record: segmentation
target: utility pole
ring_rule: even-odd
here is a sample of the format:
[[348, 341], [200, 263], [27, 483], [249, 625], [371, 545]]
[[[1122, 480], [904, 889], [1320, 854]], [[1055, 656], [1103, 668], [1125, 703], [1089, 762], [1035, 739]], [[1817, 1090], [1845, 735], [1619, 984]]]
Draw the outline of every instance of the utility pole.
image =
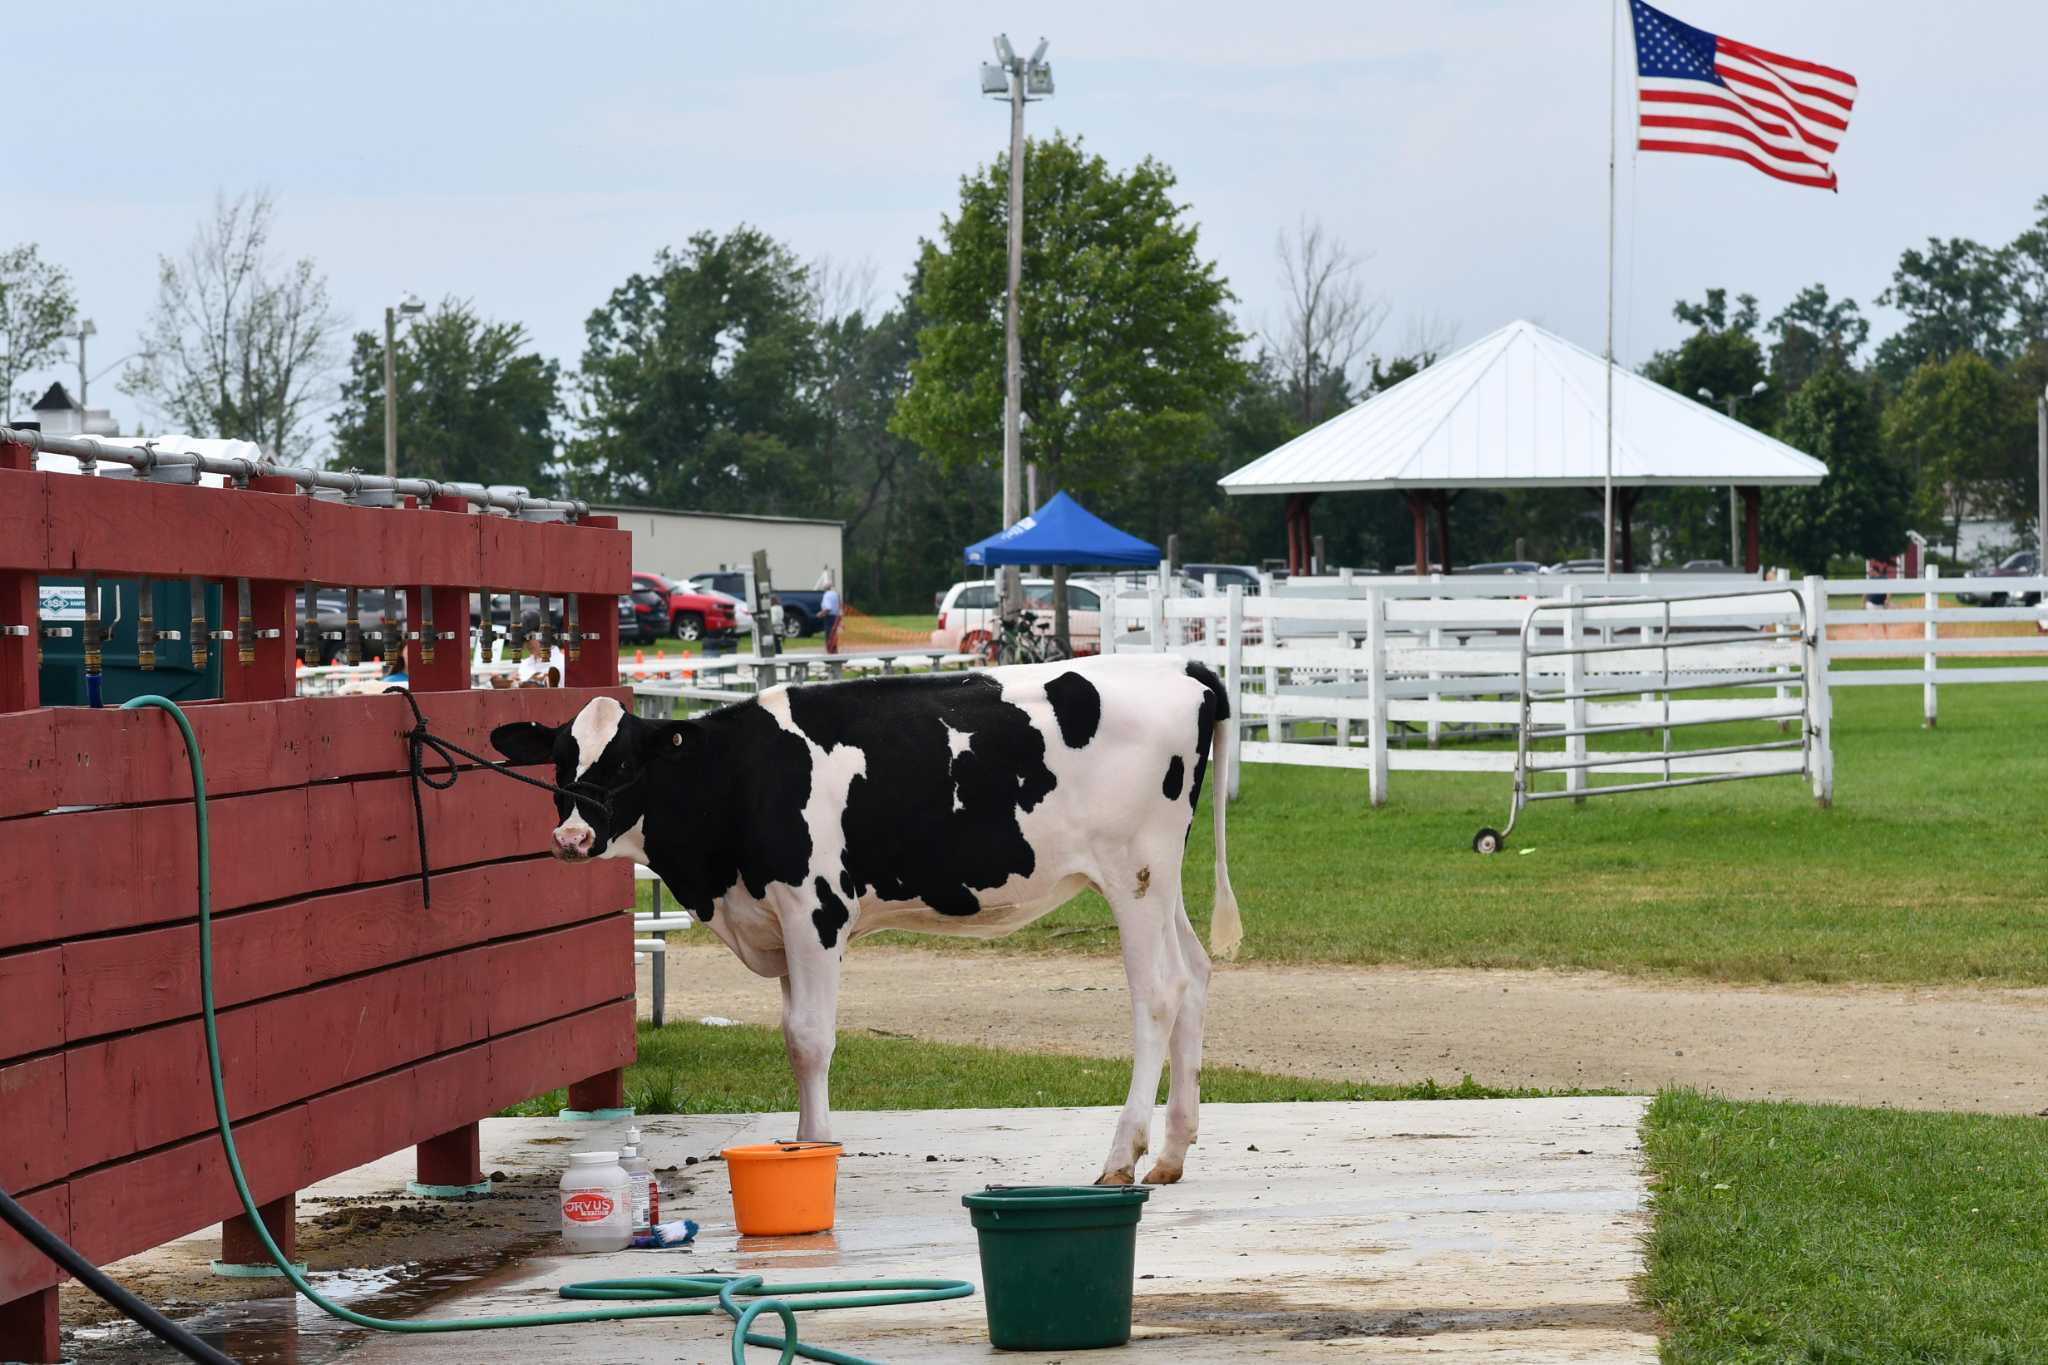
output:
[[2037, 400], [2037, 574], [2048, 575], [2048, 387], [2044, 387], [2044, 393]]
[[[1011, 117], [1009, 172], [1007, 295], [1005, 313], [1006, 349], [1005, 416], [1003, 459], [1003, 525], [1006, 529], [1022, 518], [1021, 453], [1021, 360], [1019, 330], [1019, 298], [1023, 237], [1024, 108], [1029, 99], [1049, 96], [1053, 91], [1050, 68], [1044, 60], [1047, 43], [1043, 38], [1029, 58], [1019, 58], [1004, 34], [993, 40], [999, 63], [982, 67], [981, 88], [986, 95], [1002, 95], [1009, 100]], [[1021, 607], [1022, 595], [1017, 566], [1002, 567], [1001, 596], [1005, 613]]]
[[396, 442], [395, 365], [394, 353], [396, 324], [396, 309], [388, 305], [384, 312], [384, 353], [383, 357], [384, 419], [384, 473], [387, 478], [395, 478], [397, 474]]
[[389, 478], [397, 477], [395, 335], [400, 315], [413, 316], [423, 311], [424, 305], [409, 293], [403, 302], [385, 309], [384, 364], [384, 474]]
[[79, 381], [78, 404], [80, 415], [80, 434], [85, 432], [84, 416], [87, 400], [88, 370], [86, 358], [86, 344], [89, 337], [96, 334], [96, 326], [92, 320], [86, 318], [80, 322], [76, 337], [78, 344], [78, 369]]
[[[1021, 519], [1021, 359], [1019, 329], [1019, 300], [1022, 248], [1024, 129], [1024, 84], [1021, 72], [1014, 72], [1011, 82], [1011, 125], [1009, 163], [1008, 251], [1006, 311], [1006, 371], [1003, 482], [1004, 492], [1003, 523], [1006, 528]], [[1002, 595], [1006, 610], [1015, 610], [1021, 602], [1019, 569], [1010, 564], [1003, 569]]]
[[[1729, 564], [1732, 569], [1746, 562], [1740, 545], [1741, 527], [1738, 512], [1738, 488], [1732, 484], [1728, 486]], [[1768, 387], [1767, 380], [1758, 380], [1746, 394], [1730, 394], [1718, 398], [1710, 389], [1702, 387], [1697, 390], [1697, 396], [1707, 402], [1720, 402], [1730, 420], [1737, 420], [1737, 407], [1742, 401], [1760, 396]]]

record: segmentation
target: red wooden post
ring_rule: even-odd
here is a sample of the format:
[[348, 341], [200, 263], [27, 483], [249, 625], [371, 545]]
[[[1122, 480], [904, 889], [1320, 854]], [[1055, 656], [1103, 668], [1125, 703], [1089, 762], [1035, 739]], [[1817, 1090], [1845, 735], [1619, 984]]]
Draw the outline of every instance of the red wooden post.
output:
[[589, 1113], [622, 1109], [625, 1105], [622, 1068], [615, 1068], [569, 1085], [567, 1109]]
[[[566, 661], [564, 685], [571, 687], [614, 687], [619, 683], [618, 667], [619, 653], [618, 627], [619, 613], [617, 594], [578, 594], [579, 627], [584, 634], [597, 636], [580, 642], [580, 656]], [[596, 529], [616, 529], [616, 517], [594, 516], [585, 519], [581, 524]], [[630, 581], [617, 585], [620, 593], [630, 588]]]
[[410, 1193], [430, 1197], [444, 1197], [463, 1193], [486, 1192], [491, 1186], [480, 1170], [480, 1124], [472, 1122], [416, 1145], [416, 1180], [410, 1188]]
[[[425, 664], [423, 651], [415, 641], [408, 660], [411, 689], [417, 692], [465, 690], [471, 686], [470, 661], [469, 599], [471, 590], [467, 585], [424, 585], [432, 597], [434, 629], [439, 633], [451, 633], [453, 638], [436, 640], [434, 663]], [[474, 536], [477, 529], [466, 498], [445, 495], [434, 499], [428, 512], [420, 514], [446, 524], [445, 534]], [[424, 616], [415, 610], [413, 625], [424, 632]], [[453, 517], [435, 517], [436, 512], [460, 514], [460, 520]]]
[[[40, 629], [37, 613], [37, 581], [34, 572], [0, 570], [0, 627], [22, 626], [32, 633], [0, 635], [0, 712], [34, 709], [39, 703], [36, 630]], [[34, 471], [33, 449], [25, 444], [0, 444], [0, 470]]]
[[[257, 635], [253, 665], [242, 665], [236, 641], [220, 641], [222, 696], [227, 701], [283, 700], [294, 696], [297, 688], [293, 583], [277, 580], [252, 580], [250, 585], [253, 622]], [[298, 486], [288, 478], [261, 475], [248, 481], [250, 491], [273, 494], [295, 494]], [[233, 579], [223, 585], [222, 629], [234, 629], [238, 610], [238, 589]]]
[[1427, 492], [1411, 490], [1407, 494], [1413, 526], [1414, 573], [1419, 577], [1426, 577], [1428, 569]]
[[0, 1302], [0, 1360], [35, 1365], [45, 1365], [65, 1359], [61, 1348], [57, 1288], [49, 1287], [7, 1302]]
[[1760, 487], [1752, 485], [1740, 488], [1743, 500], [1745, 531], [1744, 568], [1747, 573], [1757, 573], [1760, 569], [1759, 532], [1760, 508]]
[[[220, 1263], [224, 1266], [268, 1266], [272, 1263], [254, 1226], [245, 1213], [223, 1221]], [[296, 1195], [289, 1193], [258, 1206], [264, 1226], [288, 1261], [296, 1261]]]
[[1453, 564], [1448, 515], [1451, 494], [1447, 491], [1439, 490], [1434, 493], [1435, 509], [1438, 533], [1438, 552], [1444, 573], [1452, 572]]

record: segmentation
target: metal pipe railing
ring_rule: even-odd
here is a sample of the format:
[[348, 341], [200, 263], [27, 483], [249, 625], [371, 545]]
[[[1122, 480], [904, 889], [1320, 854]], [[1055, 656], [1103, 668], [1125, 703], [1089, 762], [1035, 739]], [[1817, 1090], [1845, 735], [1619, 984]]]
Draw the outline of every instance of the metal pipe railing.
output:
[[199, 472], [221, 475], [243, 484], [256, 477], [283, 477], [309, 490], [319, 488], [332, 489], [353, 497], [375, 491], [427, 500], [443, 496], [460, 497], [472, 505], [504, 509], [516, 515], [553, 512], [574, 520], [588, 516], [589, 505], [581, 500], [542, 499], [494, 492], [476, 485], [287, 466], [272, 461], [158, 450], [148, 441], [139, 446], [116, 444], [94, 437], [57, 435], [34, 430], [0, 426], [0, 444], [22, 444], [37, 452], [65, 455], [90, 463], [118, 463], [146, 472], [157, 469], [192, 468]]

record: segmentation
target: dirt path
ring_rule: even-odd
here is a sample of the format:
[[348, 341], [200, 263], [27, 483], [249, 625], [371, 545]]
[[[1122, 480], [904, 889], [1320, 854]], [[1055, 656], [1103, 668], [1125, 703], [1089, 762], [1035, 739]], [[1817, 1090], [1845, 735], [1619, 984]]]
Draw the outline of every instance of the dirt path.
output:
[[[1647, 1091], [1670, 1082], [1744, 1098], [1800, 1099], [1913, 1108], [2035, 1113], [2048, 1105], [2048, 1081], [2039, 1064], [2048, 1051], [2048, 990], [1745, 987], [1651, 981], [1608, 974], [1247, 965], [1218, 968], [1207, 1031], [1207, 1060], [1285, 1073], [1361, 1081], [1457, 1081], [1465, 1072], [1489, 1085]], [[861, 947], [848, 960], [840, 1027], [929, 1040], [1096, 1055], [1128, 1055], [1129, 1021], [1121, 964], [1113, 957], [1006, 955]], [[748, 973], [723, 947], [672, 941], [668, 971], [670, 1017], [722, 1016], [771, 1026], [778, 1022], [780, 998], [775, 984]], [[649, 990], [642, 965], [643, 1012]]]

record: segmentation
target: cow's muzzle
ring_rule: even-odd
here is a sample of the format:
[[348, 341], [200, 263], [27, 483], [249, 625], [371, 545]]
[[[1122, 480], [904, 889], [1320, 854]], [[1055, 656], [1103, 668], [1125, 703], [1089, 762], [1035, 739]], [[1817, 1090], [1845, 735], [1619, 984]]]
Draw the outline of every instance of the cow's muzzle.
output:
[[565, 861], [577, 861], [589, 857], [594, 841], [594, 832], [589, 826], [580, 825], [573, 827], [557, 827], [552, 834], [554, 856]]

